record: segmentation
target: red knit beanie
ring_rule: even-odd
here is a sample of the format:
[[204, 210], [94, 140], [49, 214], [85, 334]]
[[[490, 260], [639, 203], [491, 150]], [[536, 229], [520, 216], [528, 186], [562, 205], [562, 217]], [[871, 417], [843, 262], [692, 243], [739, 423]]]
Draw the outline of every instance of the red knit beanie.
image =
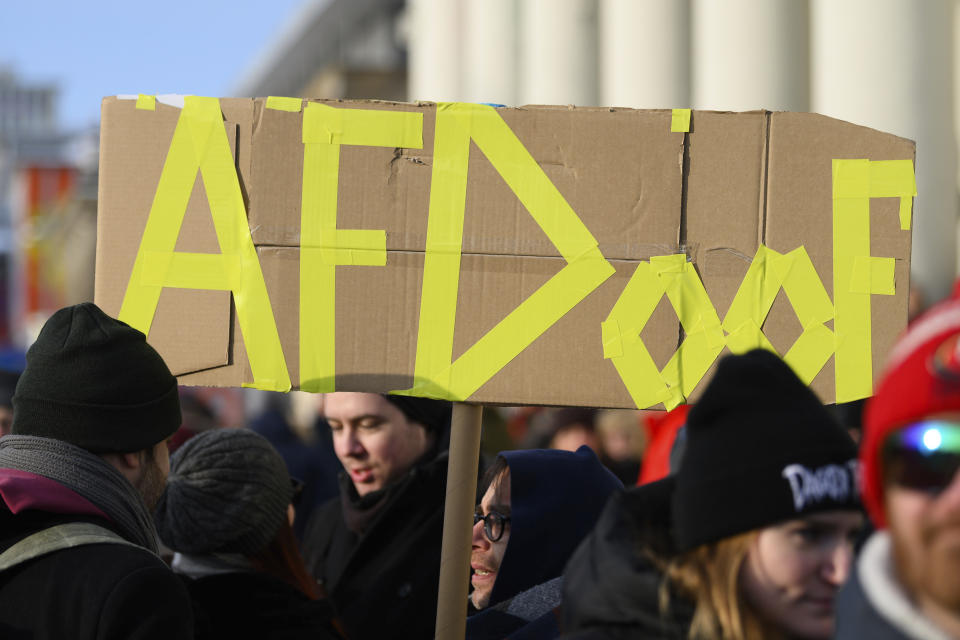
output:
[[875, 525], [885, 529], [887, 522], [884, 508], [881, 448], [888, 435], [899, 428], [936, 414], [960, 410], [960, 299], [953, 297], [931, 309], [911, 324], [894, 346], [874, 396], [867, 404], [864, 423], [864, 439], [860, 451], [862, 478], [863, 501]]

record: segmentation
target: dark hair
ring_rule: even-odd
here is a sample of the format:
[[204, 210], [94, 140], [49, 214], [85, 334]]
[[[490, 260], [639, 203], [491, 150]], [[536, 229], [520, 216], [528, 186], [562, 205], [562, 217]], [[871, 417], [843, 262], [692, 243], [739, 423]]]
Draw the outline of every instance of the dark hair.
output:
[[499, 490], [499, 486], [502, 479], [503, 474], [509, 470], [509, 466], [506, 459], [502, 456], [497, 456], [494, 462], [485, 470], [481, 479], [478, 495], [482, 497], [491, 486], [497, 484], [496, 490]]
[[552, 448], [553, 439], [559, 434], [579, 426], [589, 433], [594, 433], [597, 410], [592, 408], [576, 407], [567, 407], [565, 408], [547, 408], [537, 414], [531, 421], [530, 428], [524, 438], [521, 448], [528, 449], [545, 449]]
[[452, 415], [452, 402], [417, 397], [382, 394], [382, 397], [399, 409], [409, 421], [419, 424], [425, 428], [428, 433], [438, 433], [449, 429]]
[[550, 416], [549, 426], [552, 433], [556, 433], [575, 425], [581, 425], [592, 432], [595, 428], [595, 423], [597, 410], [592, 408], [578, 407], [566, 407], [553, 412]]
[[276, 534], [266, 547], [247, 556], [256, 570], [282, 580], [302, 593], [312, 600], [320, 599], [321, 595], [317, 584], [307, 571], [292, 528], [286, 517]]

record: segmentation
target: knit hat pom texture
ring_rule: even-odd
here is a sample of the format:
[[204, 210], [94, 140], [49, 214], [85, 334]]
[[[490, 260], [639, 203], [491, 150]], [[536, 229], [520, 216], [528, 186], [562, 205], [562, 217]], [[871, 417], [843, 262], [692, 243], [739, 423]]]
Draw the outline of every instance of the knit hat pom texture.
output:
[[273, 539], [286, 518], [293, 491], [286, 466], [282, 458], [265, 438], [247, 429], [223, 428], [204, 432], [190, 439], [172, 456], [167, 488], [155, 511], [155, 518], [161, 541], [175, 551], [197, 554], [218, 552], [251, 554], [260, 551]]

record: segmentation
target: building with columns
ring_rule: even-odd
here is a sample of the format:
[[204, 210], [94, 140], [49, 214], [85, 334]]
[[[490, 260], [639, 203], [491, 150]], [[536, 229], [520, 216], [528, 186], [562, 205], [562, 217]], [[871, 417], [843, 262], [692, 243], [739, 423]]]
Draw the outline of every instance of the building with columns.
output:
[[948, 294], [957, 274], [957, 150], [954, 66], [955, 0], [319, 0], [308, 4], [257, 65], [246, 72], [235, 94], [492, 102], [510, 105], [543, 104], [732, 110], [766, 109], [817, 112], [916, 140], [918, 185], [913, 232], [913, 282], [932, 301]]

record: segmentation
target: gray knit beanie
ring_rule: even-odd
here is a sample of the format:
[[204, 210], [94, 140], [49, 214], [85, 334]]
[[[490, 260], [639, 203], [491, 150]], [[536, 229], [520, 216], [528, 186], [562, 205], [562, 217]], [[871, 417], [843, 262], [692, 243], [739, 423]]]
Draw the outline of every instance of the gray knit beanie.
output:
[[167, 488], [155, 511], [156, 528], [163, 543], [175, 551], [186, 553], [210, 553], [214, 552], [251, 554], [260, 551], [273, 539], [286, 517], [293, 491], [285, 462], [268, 441], [258, 434], [245, 429], [225, 428], [204, 432], [190, 439], [172, 456]]

